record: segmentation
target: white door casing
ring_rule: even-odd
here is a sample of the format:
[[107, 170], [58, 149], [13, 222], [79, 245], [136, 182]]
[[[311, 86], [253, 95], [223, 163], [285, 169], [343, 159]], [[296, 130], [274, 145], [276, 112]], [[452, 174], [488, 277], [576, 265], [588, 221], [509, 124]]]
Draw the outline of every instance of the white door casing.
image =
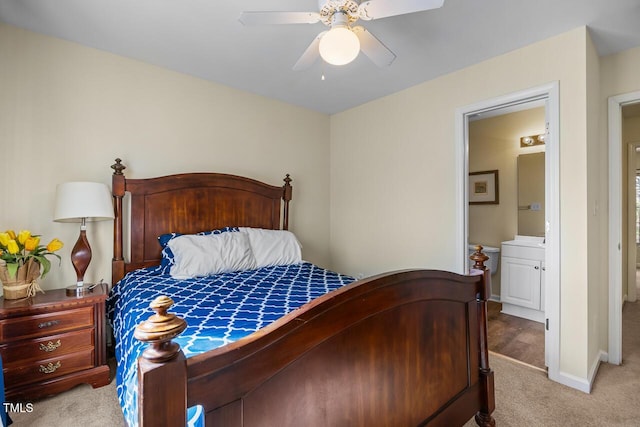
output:
[[456, 166], [456, 211], [457, 221], [456, 250], [459, 255], [457, 270], [463, 274], [469, 267], [467, 257], [468, 227], [468, 181], [469, 165], [468, 126], [469, 116], [523, 104], [544, 101], [547, 120], [547, 131], [545, 165], [546, 242], [545, 263], [545, 311], [548, 327], [545, 333], [545, 358], [547, 362], [549, 379], [572, 386], [571, 381], [564, 381], [560, 374], [559, 366], [560, 348], [560, 238], [559, 157], [559, 82], [553, 82], [542, 86], [484, 101], [458, 109], [455, 116]]

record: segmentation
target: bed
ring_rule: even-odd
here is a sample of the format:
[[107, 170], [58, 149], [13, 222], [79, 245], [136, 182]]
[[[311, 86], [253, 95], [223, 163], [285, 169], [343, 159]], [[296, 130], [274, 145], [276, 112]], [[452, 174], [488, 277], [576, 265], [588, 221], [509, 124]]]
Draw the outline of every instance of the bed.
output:
[[[228, 426], [461, 426], [474, 416], [478, 426], [495, 426], [493, 374], [488, 360], [486, 301], [490, 275], [484, 266], [485, 257], [480, 248], [472, 257], [475, 263], [469, 275], [433, 270], [409, 270], [389, 273], [358, 281], [303, 261], [272, 265], [185, 279], [167, 274], [167, 254], [157, 238], [164, 235], [190, 236], [217, 234], [209, 240], [240, 239], [239, 234], [287, 232], [289, 225], [289, 205], [292, 198], [291, 178], [287, 175], [282, 186], [273, 186], [249, 178], [217, 173], [185, 173], [146, 179], [126, 179], [121, 159], [115, 159], [112, 185], [115, 215], [111, 305], [110, 311], [115, 333], [119, 396], [130, 396], [128, 424], [143, 426], [178, 426], [193, 422], [215, 427]], [[308, 286], [299, 291], [287, 290], [287, 302], [258, 321], [232, 313], [234, 320], [241, 319], [240, 331], [224, 331], [224, 339], [202, 345], [199, 337], [194, 338], [189, 330], [207, 328], [194, 323], [203, 317], [218, 319], [227, 307], [195, 306], [207, 298], [196, 293], [213, 283], [223, 282], [216, 289], [218, 301], [253, 300], [253, 283], [274, 280], [279, 288], [290, 283], [285, 272], [291, 272]], [[129, 299], [127, 288], [137, 286], [142, 290]], [[254, 301], [254, 306], [271, 307], [280, 303]], [[134, 329], [129, 319], [141, 320]]]

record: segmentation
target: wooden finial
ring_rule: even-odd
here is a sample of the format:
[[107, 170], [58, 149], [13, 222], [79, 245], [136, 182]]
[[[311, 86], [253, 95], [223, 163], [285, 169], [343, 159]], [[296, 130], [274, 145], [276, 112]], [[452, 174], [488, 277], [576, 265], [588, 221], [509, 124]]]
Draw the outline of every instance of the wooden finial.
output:
[[283, 187], [283, 199], [284, 203], [283, 212], [283, 217], [282, 230], [288, 230], [289, 210], [289, 203], [292, 198], [292, 188], [291, 184], [292, 180], [289, 174], [287, 174], [283, 180], [285, 183]]
[[116, 158], [115, 161], [116, 163], [112, 165], [111, 166], [112, 169], [114, 169], [114, 175], [123, 175], [123, 170], [127, 167], [121, 164], [121, 160], [120, 158]]
[[285, 178], [283, 180], [285, 183], [283, 187], [284, 192], [283, 193], [283, 199], [286, 203], [286, 201], [290, 201], [292, 197], [292, 188], [291, 184], [292, 180], [289, 174], [286, 174]]
[[135, 338], [143, 342], [149, 343], [149, 345], [142, 355], [146, 359], [152, 362], [158, 363], [165, 362], [172, 359], [178, 354], [180, 347], [178, 344], [171, 341], [185, 329], [187, 325], [185, 320], [167, 312], [167, 311], [175, 302], [170, 298], [165, 296], [159, 296], [149, 305], [157, 314], [150, 316], [148, 320], [139, 324], [136, 328], [134, 334]]
[[475, 246], [475, 251], [469, 258], [475, 262], [472, 268], [479, 270], [486, 270], [487, 268], [484, 263], [490, 258], [482, 252], [483, 248], [480, 244]]

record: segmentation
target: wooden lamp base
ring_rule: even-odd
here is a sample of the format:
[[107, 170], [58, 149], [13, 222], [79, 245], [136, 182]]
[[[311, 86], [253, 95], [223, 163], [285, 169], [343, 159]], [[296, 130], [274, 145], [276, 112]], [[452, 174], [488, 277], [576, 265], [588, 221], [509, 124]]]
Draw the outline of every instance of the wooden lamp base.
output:
[[86, 226], [85, 219], [83, 217], [79, 237], [71, 253], [71, 260], [77, 275], [77, 285], [66, 287], [66, 296], [81, 296], [93, 291], [95, 285], [91, 284], [84, 284], [83, 279], [87, 268], [91, 260], [92, 254], [91, 249], [86, 234]]

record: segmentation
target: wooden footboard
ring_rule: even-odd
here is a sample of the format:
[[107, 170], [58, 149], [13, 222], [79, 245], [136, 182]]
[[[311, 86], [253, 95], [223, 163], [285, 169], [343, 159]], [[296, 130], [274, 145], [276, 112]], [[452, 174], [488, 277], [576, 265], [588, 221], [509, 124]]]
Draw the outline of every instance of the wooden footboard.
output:
[[493, 373], [488, 362], [486, 318], [486, 303], [489, 275], [483, 264], [485, 256], [478, 251], [473, 257], [479, 271], [467, 276], [442, 271], [420, 270], [392, 273], [357, 282], [315, 300], [256, 333], [227, 346], [187, 359], [172, 340], [181, 330], [181, 320], [165, 313], [170, 302], [157, 302], [154, 308], [159, 314], [139, 326], [136, 333], [137, 338], [152, 343], [139, 360], [139, 426], [181, 425], [185, 423], [187, 406], [202, 404], [206, 413], [206, 426], [278, 426], [461, 426], [475, 415], [479, 426], [492, 426], [494, 405]]

